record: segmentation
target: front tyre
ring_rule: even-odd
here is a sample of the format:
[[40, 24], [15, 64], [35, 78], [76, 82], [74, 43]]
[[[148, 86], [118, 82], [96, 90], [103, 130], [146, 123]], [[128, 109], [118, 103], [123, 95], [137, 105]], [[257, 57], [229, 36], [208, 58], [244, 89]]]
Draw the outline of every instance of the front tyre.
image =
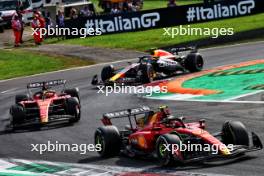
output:
[[228, 121], [224, 123], [222, 129], [222, 139], [224, 144], [226, 145], [230, 144], [237, 145], [242, 145], [249, 146], [249, 136], [246, 128], [243, 123], [242, 123], [239, 121]]
[[11, 117], [10, 122], [10, 123], [12, 126], [16, 126], [14, 125], [18, 124], [22, 123], [25, 119], [26, 115], [23, 107], [19, 105], [13, 105], [12, 107], [11, 105], [10, 112]]
[[121, 147], [121, 139], [120, 134], [116, 126], [103, 126], [103, 127], [99, 127], [96, 131], [94, 136], [95, 144], [95, 145], [99, 145], [101, 146], [101, 150], [99, 151], [97, 151], [101, 157], [109, 157], [118, 155], [120, 151]]
[[[181, 143], [181, 140], [177, 135], [173, 134], [166, 134], [159, 136], [159, 137], [156, 142], [156, 152], [159, 162], [161, 166], [170, 166], [176, 163], [180, 163], [181, 160], [182, 162], [182, 153], [178, 150], [174, 150], [175, 148], [171, 146], [173, 145], [177, 145], [176, 146], [180, 147]], [[166, 146], [170, 146], [172, 147], [169, 147], [170, 150], [167, 149]]]
[[114, 76], [114, 66], [112, 65], [108, 65], [110, 66], [106, 66], [102, 69], [101, 74], [101, 80], [104, 82], [108, 80], [112, 77]]
[[71, 96], [72, 97], [76, 97], [79, 101], [80, 103], [80, 99], [79, 90], [78, 88], [71, 88], [73, 89], [68, 89], [64, 90], [64, 94], [65, 93]]
[[79, 101], [76, 97], [71, 97], [67, 99], [66, 102], [66, 112], [70, 115], [75, 117], [73, 119], [72, 117], [69, 121], [70, 123], [74, 123], [79, 121], [81, 117], [81, 110], [80, 106]]

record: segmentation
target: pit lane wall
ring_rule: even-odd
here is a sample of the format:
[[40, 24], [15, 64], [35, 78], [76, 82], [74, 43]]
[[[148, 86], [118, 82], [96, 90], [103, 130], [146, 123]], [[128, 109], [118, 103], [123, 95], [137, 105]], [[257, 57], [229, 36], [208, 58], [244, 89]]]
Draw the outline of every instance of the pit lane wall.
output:
[[[203, 4], [198, 4], [179, 6], [167, 8], [163, 8], [136, 12], [123, 13], [114, 15], [103, 15], [86, 18], [80, 18], [76, 20], [67, 20], [65, 23], [66, 27], [71, 28], [79, 28], [77, 29], [86, 28], [94, 28], [95, 30], [99, 28], [102, 32], [102, 34], [107, 34], [139, 31], [151, 29], [175, 26], [187, 24], [191, 24], [205, 22], [238, 17], [256, 14], [264, 12], [264, 0], [228, 0], [220, 2], [208, 4], [208, 5]], [[68, 36], [69, 38], [74, 37], [80, 37], [78, 36]]]

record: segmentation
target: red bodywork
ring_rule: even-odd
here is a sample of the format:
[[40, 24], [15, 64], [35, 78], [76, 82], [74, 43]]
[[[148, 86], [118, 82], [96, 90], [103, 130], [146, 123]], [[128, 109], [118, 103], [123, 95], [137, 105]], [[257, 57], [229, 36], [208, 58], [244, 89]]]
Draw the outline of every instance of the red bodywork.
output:
[[[218, 139], [205, 130], [205, 125], [204, 121], [195, 122], [189, 123], [182, 123], [176, 120], [171, 122], [169, 126], [163, 123], [161, 123], [164, 117], [161, 112], [157, 112], [150, 116], [149, 116], [147, 121], [142, 127], [138, 123], [136, 128], [132, 129], [133, 133], [129, 135], [129, 144], [135, 145], [138, 149], [147, 153], [151, 153], [155, 150], [156, 142], [157, 138], [161, 135], [169, 133], [176, 133], [182, 135], [193, 136], [202, 139], [206, 143], [216, 146], [218, 146], [218, 150], [221, 154], [226, 155], [230, 154], [228, 148]], [[108, 117], [103, 117], [102, 121], [104, 125], [112, 125], [111, 121]]]
[[[64, 100], [63, 99], [69, 98], [72, 96], [68, 95], [57, 95], [56, 92], [50, 91], [46, 93], [44, 92], [42, 96], [39, 94], [38, 93], [33, 96], [33, 100], [25, 101], [20, 102], [25, 108], [31, 105], [35, 105], [36, 104], [38, 108], [40, 117], [40, 122], [43, 123], [48, 123], [49, 121], [49, 110], [51, 103], [52, 105], [54, 101]], [[42, 97], [46, 96], [45, 97], [45, 98]]]
[[[251, 152], [263, 149], [263, 146], [259, 137], [253, 132], [251, 132], [251, 140], [249, 137], [248, 132], [243, 124], [238, 121], [228, 121], [223, 124], [222, 131], [212, 134], [205, 130], [205, 120], [201, 120], [189, 123], [185, 122], [183, 117], [175, 117], [171, 115], [168, 106], [160, 106], [158, 111], [154, 112], [148, 106], [141, 106], [141, 107], [122, 110], [118, 111], [110, 112], [103, 114], [102, 122], [106, 127], [99, 127], [95, 133], [95, 143], [103, 146], [102, 150], [98, 153], [103, 157], [112, 154], [116, 155], [120, 152], [130, 157], [141, 156], [148, 156], [157, 157], [157, 158], [163, 166], [167, 166], [173, 162], [179, 162], [183, 164], [208, 161], [214, 161], [220, 159], [226, 160], [236, 158], [248, 152]], [[124, 130], [112, 125], [111, 119], [118, 119], [120, 125], [120, 118], [128, 118], [130, 125], [126, 125]], [[242, 143], [241, 133], [244, 139], [243, 143]], [[235, 141], [234, 142], [230, 142], [226, 139]], [[113, 151], [113, 146], [117, 150]]]

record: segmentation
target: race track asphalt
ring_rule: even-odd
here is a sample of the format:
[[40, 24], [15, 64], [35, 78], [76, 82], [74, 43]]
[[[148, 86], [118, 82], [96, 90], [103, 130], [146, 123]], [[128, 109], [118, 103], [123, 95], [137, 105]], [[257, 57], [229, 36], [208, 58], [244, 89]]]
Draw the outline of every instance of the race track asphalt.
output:
[[[169, 105], [175, 115], [183, 115], [191, 118], [190, 119], [197, 120], [202, 118], [206, 120], [209, 131], [214, 132], [219, 131], [224, 121], [229, 120], [240, 120], [247, 126], [249, 130], [254, 131], [259, 135], [262, 141], [264, 141], [264, 109], [263, 104], [231, 103], [218, 103], [169, 101], [144, 99], [134, 95], [114, 94], [107, 97], [102, 94], [96, 94], [97, 90], [90, 85], [91, 79], [95, 73], [99, 73], [103, 65], [71, 70], [6, 81], [0, 83], [0, 132], [0, 158], [13, 158], [35, 160], [57, 161], [62, 162], [117, 166], [125, 167], [127, 166], [146, 169], [152, 168], [156, 168], [156, 161], [152, 160], [130, 159], [122, 156], [109, 159], [102, 159], [94, 152], [90, 152], [83, 156], [77, 152], [52, 152], [41, 155], [36, 152], [31, 152], [31, 144], [53, 142], [57, 141], [70, 144], [75, 143], [79, 144], [86, 143], [86, 144], [93, 143], [93, 137], [95, 129], [101, 125], [100, 119], [102, 114], [106, 112], [120, 109], [124, 109], [141, 105], [147, 105], [151, 107], [157, 107], [163, 104]], [[27, 83], [34, 81], [52, 80], [51, 79], [68, 79], [68, 87], [80, 87], [82, 110], [82, 118], [80, 122], [72, 126], [62, 126], [58, 128], [51, 128], [38, 131], [20, 131], [12, 133], [8, 133], [4, 132], [9, 116], [9, 108], [14, 102], [14, 98], [15, 94], [22, 93], [26, 91], [25, 87]], [[175, 170], [180, 171], [208, 173], [236, 175], [244, 176], [255, 175], [263, 175], [264, 171], [264, 150], [252, 153], [245, 157], [227, 164], [201, 165], [195, 165], [176, 168]], [[206, 49], [200, 52], [204, 55], [206, 68], [210, 68], [245, 61], [259, 59], [264, 59], [264, 42], [245, 44], [227, 47]], [[123, 65], [127, 62], [115, 64], [118, 65]]]

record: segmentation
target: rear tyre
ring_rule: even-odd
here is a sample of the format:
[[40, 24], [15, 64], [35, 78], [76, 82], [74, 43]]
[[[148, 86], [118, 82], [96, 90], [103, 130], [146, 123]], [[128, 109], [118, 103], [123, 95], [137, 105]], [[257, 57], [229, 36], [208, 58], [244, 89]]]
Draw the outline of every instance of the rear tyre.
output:
[[22, 101], [28, 101], [29, 99], [29, 95], [27, 94], [19, 94], [15, 96], [15, 100], [16, 104], [17, 104]]
[[102, 150], [97, 151], [101, 157], [109, 157], [118, 155], [120, 153], [121, 145], [121, 139], [120, 134], [116, 126], [104, 126], [103, 127], [99, 127], [96, 131], [94, 136], [95, 144], [96, 145], [100, 145], [101, 149]]
[[66, 110], [68, 114], [73, 116], [75, 117], [69, 120], [70, 123], [74, 123], [79, 121], [81, 117], [81, 111], [79, 101], [76, 97], [71, 97], [67, 99], [66, 102]]
[[202, 70], [203, 69], [204, 61], [201, 55], [196, 53], [190, 53], [192, 54], [188, 54], [186, 59], [184, 61], [185, 68], [191, 72], [197, 72]]
[[103, 82], [108, 80], [109, 79], [114, 76], [114, 66], [112, 65], [108, 65], [110, 66], [106, 66], [102, 69], [101, 74], [101, 79]]
[[227, 145], [229, 144], [238, 145], [242, 145], [249, 146], [249, 136], [246, 128], [243, 123], [242, 123], [239, 121], [228, 121], [224, 123], [222, 129], [222, 137], [223, 143]]
[[159, 136], [159, 137], [156, 142], [156, 152], [159, 162], [161, 166], [170, 166], [174, 164], [180, 163], [182, 161], [181, 156], [182, 155], [180, 151], [175, 151], [174, 155], [172, 149], [174, 148], [170, 147], [170, 151], [167, 150], [165, 146], [168, 145], [172, 146], [172, 144], [180, 146], [181, 144], [181, 140], [177, 135], [173, 134], [166, 134]]
[[26, 115], [23, 107], [19, 105], [13, 105], [12, 107], [11, 105], [10, 112], [11, 117], [10, 122], [13, 127], [14, 125], [22, 123], [25, 119]]
[[71, 96], [72, 97], [76, 97], [80, 103], [80, 99], [79, 90], [78, 88], [75, 88], [71, 89], [67, 89], [63, 92]]

